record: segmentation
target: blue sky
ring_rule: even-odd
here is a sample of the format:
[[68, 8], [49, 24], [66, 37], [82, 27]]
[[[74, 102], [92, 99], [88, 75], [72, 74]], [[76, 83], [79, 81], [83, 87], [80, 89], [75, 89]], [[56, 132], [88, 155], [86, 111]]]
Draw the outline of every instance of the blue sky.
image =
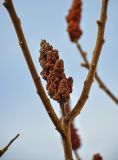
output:
[[[21, 160], [37, 160], [41, 159], [45, 160], [49, 159], [54, 160], [63, 160], [63, 152], [60, 137], [48, 116], [38, 96], [23, 56], [16, 37], [13, 26], [7, 12], [2, 5], [3, 0], [1, 0], [0, 5], [0, 72], [0, 147], [4, 146], [12, 138], [18, 133], [22, 134], [2, 158], [2, 160], [14, 159]], [[66, 24], [65, 17], [70, 6], [72, 0], [58, 1], [53, 0], [47, 1], [48, 0], [23, 1], [13, 0], [18, 14], [21, 19], [24, 32], [35, 64], [40, 74], [41, 68], [38, 62], [39, 46], [41, 39], [45, 39], [57, 49], [59, 50], [60, 57], [65, 61], [65, 71], [68, 76], [72, 76], [74, 80], [73, 92], [71, 95], [71, 102], [73, 107], [75, 105], [80, 95], [87, 72], [87, 70], [81, 67], [80, 64], [82, 60], [75, 45], [70, 42], [66, 29]], [[76, 126], [79, 130], [82, 142], [82, 146], [79, 152], [80, 156], [83, 160], [87, 160], [91, 159], [92, 155], [97, 152], [101, 153], [105, 160], [118, 160], [118, 155], [117, 151], [118, 145], [117, 141], [118, 137], [118, 128], [117, 124], [118, 118], [118, 106], [101, 90], [100, 90], [96, 82], [94, 82], [87, 102], [79, 117], [75, 119]], [[117, 29], [118, 27], [117, 14], [118, 0], [109, 1], [108, 17], [105, 34], [105, 42], [97, 69], [101, 77], [117, 97], [118, 97], [118, 84], [117, 86], [118, 78], [118, 60]], [[83, 35], [80, 41], [83, 48], [88, 54], [88, 58], [90, 61], [94, 47], [96, 38], [97, 28], [96, 21], [99, 17], [101, 4], [101, 1], [97, 0], [95, 2], [87, 0], [83, 0], [83, 7], [81, 27], [83, 31]], [[60, 115], [59, 107], [57, 103], [51, 100], [52, 103], [57, 114]], [[42, 82], [45, 88], [45, 83], [42, 79]]]

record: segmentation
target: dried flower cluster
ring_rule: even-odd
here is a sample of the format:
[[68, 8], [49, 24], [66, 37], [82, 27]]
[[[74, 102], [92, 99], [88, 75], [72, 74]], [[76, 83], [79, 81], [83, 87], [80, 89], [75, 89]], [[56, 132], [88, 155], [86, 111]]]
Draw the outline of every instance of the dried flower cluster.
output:
[[69, 32], [70, 40], [73, 42], [75, 42], [81, 37], [82, 33], [81, 29], [80, 28], [81, 13], [82, 9], [81, 7], [82, 5], [82, 1], [80, 0], [73, 0], [73, 2], [68, 14], [66, 17], [66, 20], [68, 24], [67, 29], [68, 34]]
[[72, 93], [72, 89], [73, 79], [71, 77], [67, 78], [64, 72], [64, 64], [63, 60], [59, 59], [58, 50], [54, 49], [53, 48], [51, 45], [44, 40], [42, 40], [40, 46], [41, 47], [40, 50], [39, 62], [42, 68], [42, 70], [41, 74], [43, 78], [47, 81], [47, 85], [46, 87], [51, 98], [52, 98], [58, 102], [60, 103], [69, 101], [70, 96], [71, 91]]
[[103, 159], [99, 153], [98, 153], [94, 155], [93, 154], [93, 159], [91, 160], [102, 160]]
[[81, 145], [80, 138], [77, 133], [77, 129], [74, 128], [74, 124], [72, 122], [70, 126], [71, 133], [71, 137], [72, 149], [75, 150], [79, 148], [80, 148]]

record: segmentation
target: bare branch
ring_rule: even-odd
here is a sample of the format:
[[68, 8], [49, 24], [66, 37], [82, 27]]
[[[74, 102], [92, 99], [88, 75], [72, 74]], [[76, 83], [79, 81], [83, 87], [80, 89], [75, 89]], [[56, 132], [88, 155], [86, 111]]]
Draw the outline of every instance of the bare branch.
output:
[[[118, 103], [118, 99], [108, 88], [104, 83], [99, 76], [97, 72], [95, 74], [95, 78], [98, 83], [99, 87], [113, 100], [117, 105]], [[82, 50], [82, 48], [78, 42], [77, 41], [76, 45], [84, 61], [85, 62], [80, 65], [84, 67], [87, 69], [89, 69], [89, 67], [90, 65], [85, 52]]]
[[3, 155], [8, 149], [11, 145], [19, 136], [19, 134], [17, 134], [5, 147], [1, 150], [0, 151], [0, 157], [4, 156]]
[[80, 97], [77, 103], [72, 111], [66, 116], [65, 117], [65, 118], [67, 121], [71, 121], [79, 114], [83, 107], [86, 102], [87, 98], [88, 98], [89, 94], [92, 84], [95, 74], [99, 58], [101, 51], [104, 41], [104, 33], [106, 21], [107, 15], [108, 0], [102, 0], [102, 4], [100, 20], [98, 22], [97, 20], [98, 27], [98, 31], [97, 36], [96, 43], [93, 54], [88, 74], [84, 83], [84, 86]]
[[49, 99], [46, 94], [42, 84], [39, 76], [36, 69], [31, 56], [26, 40], [21, 26], [21, 22], [19, 18], [16, 13], [12, 0], [5, 0], [3, 5], [4, 5], [7, 10], [9, 14], [15, 29], [19, 42], [19, 44], [21, 48], [27, 64], [33, 80], [36, 88], [37, 90], [37, 92], [41, 99], [47, 112], [49, 115], [49, 116], [54, 124], [56, 128], [61, 134], [64, 133], [63, 128], [60, 121], [57, 116], [51, 104]]

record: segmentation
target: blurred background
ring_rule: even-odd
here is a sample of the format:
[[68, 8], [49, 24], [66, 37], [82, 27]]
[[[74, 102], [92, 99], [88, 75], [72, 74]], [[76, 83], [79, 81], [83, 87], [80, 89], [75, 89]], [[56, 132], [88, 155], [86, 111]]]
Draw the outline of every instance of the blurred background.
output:
[[[0, 0], [0, 5], [0, 149], [4, 146], [19, 132], [20, 136], [1, 159], [6, 160], [10, 159], [15, 160], [43, 160], [63, 160], [63, 150], [60, 136], [49, 118], [38, 96], [20, 48], [18, 42], [14, 29], [8, 14], [2, 4], [4, 0]], [[67, 76], [72, 76], [74, 80], [73, 92], [71, 95], [71, 103], [72, 107], [75, 105], [81, 93], [85, 78], [88, 71], [80, 66], [82, 59], [75, 45], [70, 42], [66, 29], [67, 25], [65, 19], [72, 2], [72, 0], [59, 1], [55, 0], [37, 0], [23, 1], [13, 0], [17, 13], [21, 20], [23, 29], [36, 67], [39, 73], [41, 72], [41, 68], [38, 62], [38, 59], [41, 39], [45, 39], [57, 49], [59, 50], [60, 57], [65, 61], [65, 72]], [[87, 102], [81, 113], [75, 121], [81, 140], [82, 145], [79, 151], [78, 150], [80, 157], [84, 160], [91, 160], [93, 153], [100, 153], [105, 160], [118, 160], [118, 124], [117, 126], [118, 118], [118, 106], [99, 88], [97, 83], [94, 82]], [[105, 43], [103, 47], [97, 71], [98, 71], [100, 76], [112, 92], [118, 97], [118, 53], [117, 55], [118, 47], [117, 41], [118, 27], [117, 12], [118, 4], [118, 0], [109, 1], [108, 13], [108, 17], [105, 34]], [[96, 0], [95, 2], [88, 0], [83, 0], [83, 6], [81, 26], [83, 33], [80, 43], [84, 51], [88, 53], [88, 58], [90, 61], [95, 44], [97, 29], [96, 20], [99, 18], [102, 0]], [[60, 116], [60, 111], [58, 103], [51, 101], [57, 114]], [[42, 82], [45, 88], [45, 82], [42, 78]]]

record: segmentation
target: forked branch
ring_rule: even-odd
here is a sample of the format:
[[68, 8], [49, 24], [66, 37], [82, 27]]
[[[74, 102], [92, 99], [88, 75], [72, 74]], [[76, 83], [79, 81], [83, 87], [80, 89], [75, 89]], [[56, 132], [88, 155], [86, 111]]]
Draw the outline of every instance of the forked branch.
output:
[[79, 114], [83, 107], [86, 102], [87, 98], [88, 98], [89, 94], [92, 84], [96, 71], [97, 66], [100, 54], [101, 54], [101, 50], [104, 42], [104, 33], [105, 27], [107, 16], [107, 10], [108, 4], [108, 0], [102, 0], [102, 4], [100, 20], [97, 21], [98, 26], [98, 30], [96, 43], [93, 54], [91, 62], [89, 69], [89, 71], [87, 75], [81, 95], [77, 103], [74, 108], [65, 118], [67, 121], [71, 121]]
[[[117, 105], [118, 103], [118, 99], [109, 89], [104, 83], [101, 79], [97, 72], [95, 74], [95, 78], [98, 83], [99, 87], [113, 100]], [[84, 52], [82, 48], [78, 42], [76, 42], [76, 45], [84, 61], [84, 63], [82, 63], [82, 66], [88, 69], [89, 69], [90, 64], [87, 58], [87, 56], [85, 52]]]

